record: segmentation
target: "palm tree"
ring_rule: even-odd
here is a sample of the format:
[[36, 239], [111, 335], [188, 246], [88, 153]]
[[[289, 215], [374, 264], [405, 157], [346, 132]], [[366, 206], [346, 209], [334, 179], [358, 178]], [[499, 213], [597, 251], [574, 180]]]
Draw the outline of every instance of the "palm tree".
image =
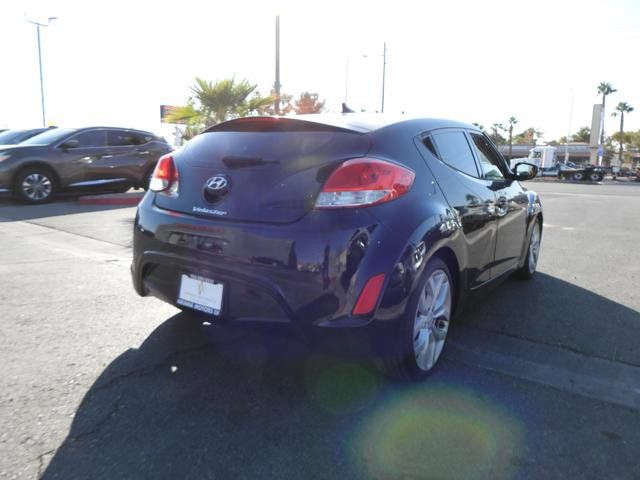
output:
[[600, 146], [604, 145], [604, 126], [605, 108], [606, 96], [611, 94], [617, 91], [610, 83], [606, 82], [601, 82], [597, 88], [597, 92], [602, 95], [602, 114], [600, 142]]
[[499, 134], [499, 130], [505, 132], [506, 130], [503, 124], [499, 123], [493, 123], [491, 127], [492, 133], [491, 137], [495, 144], [501, 145], [505, 143], [505, 141], [503, 137]]
[[200, 130], [232, 118], [244, 116], [253, 113], [263, 114], [273, 101], [272, 97], [263, 97], [256, 91], [257, 85], [249, 83], [246, 79], [236, 83], [235, 78], [220, 80], [215, 83], [196, 77], [195, 83], [191, 88], [191, 95], [187, 105], [174, 109], [167, 117], [168, 123], [184, 123], [188, 126], [184, 136], [188, 138], [195, 135]]
[[513, 116], [511, 116], [508, 121], [509, 125], [508, 131], [509, 133], [509, 160], [511, 160], [512, 156], [513, 133], [513, 131], [514, 125], [518, 123], [518, 120]]
[[619, 163], [621, 167], [623, 163], [623, 155], [624, 133], [624, 114], [632, 112], [634, 108], [625, 102], [619, 102], [612, 114], [613, 117], [620, 115], [620, 133], [619, 156]]

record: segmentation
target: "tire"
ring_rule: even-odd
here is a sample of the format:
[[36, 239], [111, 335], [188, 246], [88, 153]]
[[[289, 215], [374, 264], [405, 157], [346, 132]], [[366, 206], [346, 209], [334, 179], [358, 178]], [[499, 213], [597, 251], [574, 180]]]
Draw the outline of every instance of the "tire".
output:
[[384, 371], [399, 379], [418, 381], [425, 379], [437, 366], [446, 341], [447, 332], [452, 318], [455, 294], [455, 287], [448, 265], [438, 257], [433, 257], [427, 264], [417, 287], [411, 296], [404, 314], [400, 321], [400, 327], [392, 340], [391, 351], [383, 357], [381, 366]]
[[592, 172], [591, 172], [588, 177], [590, 181], [596, 182], [602, 180], [603, 176], [600, 172], [594, 172], [596, 171]]
[[113, 187], [110, 190], [116, 193], [124, 193], [131, 189], [131, 185], [127, 183], [123, 183]]
[[151, 178], [155, 169], [155, 165], [149, 169], [145, 174], [141, 187], [144, 191], [148, 191], [151, 179]]
[[41, 204], [50, 201], [57, 189], [55, 177], [50, 169], [42, 167], [27, 167], [19, 172], [14, 179], [13, 188], [14, 195], [20, 200], [25, 203], [32, 204]]
[[579, 171], [581, 172], [577, 172], [573, 173], [571, 178], [576, 181], [581, 181], [585, 179], [586, 177], [584, 173], [584, 172]]
[[540, 220], [536, 219], [535, 223], [531, 231], [531, 235], [529, 236], [526, 257], [523, 266], [518, 269], [514, 274], [515, 277], [524, 280], [529, 280], [534, 276], [536, 269], [539, 255], [541, 236], [541, 231]]

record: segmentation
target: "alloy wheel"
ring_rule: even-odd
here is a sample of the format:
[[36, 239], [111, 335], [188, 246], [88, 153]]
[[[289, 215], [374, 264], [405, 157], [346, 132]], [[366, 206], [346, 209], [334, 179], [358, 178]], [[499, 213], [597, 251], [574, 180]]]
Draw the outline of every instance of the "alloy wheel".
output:
[[536, 222], [531, 237], [529, 248], [528, 265], [530, 272], [534, 272], [536, 268], [539, 254], [540, 246], [540, 228]]
[[436, 269], [431, 274], [422, 292], [418, 303], [413, 330], [414, 339], [413, 343], [416, 365], [423, 371], [428, 371], [434, 367], [443, 349], [450, 321], [452, 301], [451, 286], [447, 273], [441, 269]]

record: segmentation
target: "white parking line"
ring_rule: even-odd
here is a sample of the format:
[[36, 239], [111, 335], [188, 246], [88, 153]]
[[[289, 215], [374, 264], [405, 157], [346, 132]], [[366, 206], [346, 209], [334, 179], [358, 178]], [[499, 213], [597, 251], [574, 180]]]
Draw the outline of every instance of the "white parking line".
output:
[[543, 223], [543, 227], [546, 228], [559, 228], [566, 231], [570, 231], [575, 230], [575, 227], [563, 226], [559, 226], [551, 224], [545, 223]]
[[471, 366], [497, 372], [599, 400], [640, 410], [640, 367], [572, 352], [559, 347], [551, 346], [471, 328], [458, 327], [455, 338], [450, 339], [447, 345], [445, 358]]

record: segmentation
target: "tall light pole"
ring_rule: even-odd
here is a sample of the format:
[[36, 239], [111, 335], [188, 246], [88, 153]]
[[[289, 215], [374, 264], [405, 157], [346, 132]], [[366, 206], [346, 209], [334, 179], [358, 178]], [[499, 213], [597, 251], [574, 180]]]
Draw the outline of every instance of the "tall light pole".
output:
[[385, 41], [383, 48], [383, 62], [382, 83], [381, 108], [381, 113], [384, 113], [385, 93], [385, 89], [386, 67], [386, 54], [387, 50], [386, 47], [386, 43]]
[[[344, 103], [347, 104], [348, 102], [348, 98], [349, 76], [349, 72], [351, 56], [347, 56], [346, 59], [345, 81], [345, 90]], [[356, 59], [359, 57], [364, 58], [368, 58], [368, 56], [369, 55], [361, 53], [357, 55]]]
[[348, 102], [348, 91], [349, 71], [349, 63], [350, 59], [347, 55], [346, 61], [345, 80], [345, 90], [344, 103], [347, 104]]
[[47, 22], [43, 23], [27, 19], [28, 22], [33, 24], [36, 26], [38, 55], [39, 69], [40, 88], [41, 96], [41, 105], [42, 123], [43, 127], [46, 127], [45, 102], [44, 93], [43, 78], [42, 59], [41, 48], [40, 31], [40, 27], [48, 27], [51, 21], [57, 19], [57, 17], [48, 17]]
[[280, 80], [280, 19], [279, 14], [276, 18], [275, 46], [276, 50], [275, 61], [275, 81], [274, 88], [275, 92], [274, 109], [276, 115], [280, 115], [280, 91], [281, 87]]
[[574, 103], [573, 90], [571, 90], [570, 110], [569, 115], [568, 129], [565, 144], [565, 151], [564, 158], [565, 164], [568, 163], [569, 159], [568, 144], [570, 140], [571, 132], [571, 128], [573, 109]]

